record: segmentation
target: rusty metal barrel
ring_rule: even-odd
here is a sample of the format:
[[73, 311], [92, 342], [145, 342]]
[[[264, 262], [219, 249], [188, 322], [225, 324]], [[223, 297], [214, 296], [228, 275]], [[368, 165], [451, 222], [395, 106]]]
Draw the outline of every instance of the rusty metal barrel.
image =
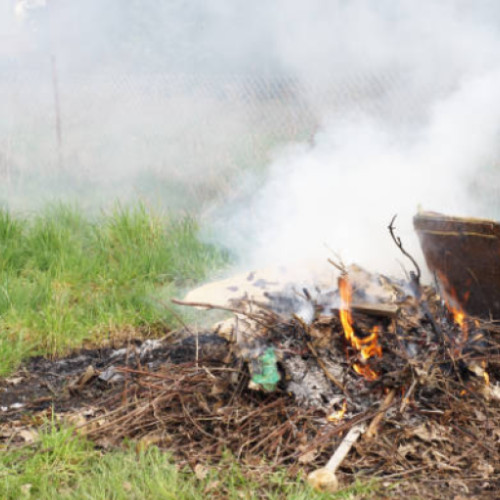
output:
[[416, 215], [413, 220], [429, 270], [437, 276], [446, 294], [457, 302], [467, 314], [484, 318], [500, 320], [500, 223], [490, 220], [449, 216], [431, 212], [423, 212]]

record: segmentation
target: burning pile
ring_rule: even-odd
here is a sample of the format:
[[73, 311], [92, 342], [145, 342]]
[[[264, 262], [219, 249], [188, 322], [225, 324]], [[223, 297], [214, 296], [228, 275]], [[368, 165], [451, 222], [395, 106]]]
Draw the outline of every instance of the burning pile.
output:
[[[440, 287], [421, 286], [419, 267], [404, 280], [369, 273], [358, 266], [347, 267], [331, 261], [337, 279], [313, 288], [295, 285], [281, 286], [276, 280], [254, 273], [203, 288], [214, 300], [220, 290], [224, 298], [216, 303], [200, 300], [201, 294], [190, 294], [187, 301], [174, 301], [185, 306], [231, 311], [233, 317], [217, 324], [209, 334], [198, 334], [186, 329], [177, 343], [159, 341], [124, 352], [120, 363], [114, 353], [108, 362], [75, 377], [69, 392], [88, 391], [93, 384], [94, 393], [103, 394], [103, 386], [109, 386], [97, 411], [81, 425], [81, 431], [104, 446], [119, 444], [124, 437], [136, 440], [141, 447], [156, 444], [170, 449], [183, 464], [218, 462], [227, 449], [247, 464], [312, 469], [328, 463], [309, 477], [316, 487], [325, 489], [337, 487], [336, 469], [341, 465], [344, 478], [362, 474], [387, 480], [413, 477], [412, 490], [399, 485], [393, 492], [398, 497], [408, 493], [422, 497], [422, 485], [426, 484], [424, 498], [442, 498], [442, 486], [457, 495], [488, 491], [495, 499], [500, 480], [500, 328], [491, 320], [470, 315], [465, 307], [474, 294], [454, 289], [446, 273], [440, 273]], [[403, 250], [400, 240], [395, 237], [390, 225], [395, 243]], [[348, 452], [356, 439], [355, 451]], [[52, 366], [46, 373], [58, 371]]]
[[[300, 404], [335, 412], [335, 407], [347, 408], [345, 415], [351, 416], [375, 403], [381, 392], [393, 389], [403, 393], [429, 383], [439, 375], [464, 384], [464, 390], [473, 386], [487, 397], [496, 394], [497, 389], [489, 384], [488, 362], [495, 371], [496, 346], [492, 336], [496, 330], [493, 324], [468, 317], [462, 309], [437, 295], [433, 288], [402, 280], [393, 280], [381, 275], [371, 275], [357, 266], [342, 268], [337, 289], [320, 292], [313, 299], [309, 290], [268, 293], [268, 304], [247, 299], [235, 301], [231, 309], [237, 313], [237, 317], [218, 325], [216, 331], [230, 339], [237, 358], [246, 360], [251, 376], [250, 388], [271, 391], [280, 388], [293, 395]], [[203, 304], [175, 301], [186, 305], [203, 306]]]
[[[249, 387], [267, 392], [280, 391], [293, 395], [297, 404], [323, 412], [325, 428], [346, 430], [368, 420], [372, 421], [366, 434], [372, 441], [383, 418], [401, 430], [439, 428], [438, 434], [445, 435], [445, 426], [474, 438], [475, 446], [485, 443], [489, 463], [497, 463], [491, 470], [498, 482], [500, 433], [488, 423], [470, 434], [460, 427], [457, 407], [462, 416], [480, 413], [483, 422], [494, 422], [500, 396], [500, 354], [499, 331], [494, 322], [467, 315], [461, 304], [471, 295], [462, 291], [460, 302], [442, 274], [440, 293], [436, 288], [421, 285], [419, 267], [405, 280], [390, 279], [382, 275], [373, 275], [356, 266], [347, 268], [332, 262], [340, 272], [337, 288], [315, 290], [287, 288], [265, 293], [266, 302], [247, 296], [233, 300], [229, 309], [236, 313], [236, 319], [218, 325], [217, 330], [231, 341], [236, 358], [246, 362], [250, 376]], [[396, 243], [405, 254], [400, 240], [394, 236], [392, 222], [389, 228]], [[210, 304], [178, 302], [184, 305], [218, 307]], [[435, 462], [445, 468], [442, 457]], [[365, 444], [364, 448], [374, 451], [370, 445]], [[457, 456], [449, 462], [456, 463]]]

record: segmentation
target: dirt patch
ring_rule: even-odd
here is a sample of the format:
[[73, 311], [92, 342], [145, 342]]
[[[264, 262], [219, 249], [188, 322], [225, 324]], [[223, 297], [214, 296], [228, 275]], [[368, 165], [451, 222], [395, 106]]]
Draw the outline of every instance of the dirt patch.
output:
[[[43, 411], [53, 407], [55, 412], [77, 411], [86, 405], [98, 402], [101, 397], [118, 389], [123, 385], [124, 377], [117, 370], [123, 367], [140, 368], [154, 372], [166, 364], [175, 365], [193, 361], [196, 356], [196, 339], [180, 331], [176, 336], [178, 340], [133, 340], [118, 348], [109, 347], [79, 350], [68, 357], [52, 360], [42, 357], [33, 357], [26, 362], [16, 374], [4, 379], [0, 379], [0, 423], [18, 419], [24, 414]], [[227, 341], [216, 335], [210, 334], [200, 334], [198, 340], [198, 357], [203, 360], [222, 359], [227, 352]]]

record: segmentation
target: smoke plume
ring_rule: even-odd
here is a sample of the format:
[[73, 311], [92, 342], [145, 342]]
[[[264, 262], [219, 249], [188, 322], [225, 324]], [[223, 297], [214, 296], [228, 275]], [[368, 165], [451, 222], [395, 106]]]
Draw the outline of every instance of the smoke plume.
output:
[[77, 199], [85, 206], [102, 206], [116, 199], [141, 199], [164, 207], [197, 211], [211, 227], [210, 235], [233, 251], [241, 267], [273, 265], [310, 259], [325, 260], [331, 249], [344, 259], [389, 272], [399, 265], [397, 253], [385, 228], [396, 212], [398, 232], [410, 251], [419, 252], [410, 220], [419, 207], [449, 213], [499, 218], [500, 56], [500, 5], [493, 0], [420, 0], [358, 0], [249, 2], [228, 0], [154, 2], [150, 0], [65, 2], [54, 0], [3, 1], [0, 12], [0, 181], [0, 202], [14, 209], [30, 210], [46, 199]]
[[229, 215], [221, 234], [229, 234], [228, 242], [256, 266], [327, 258], [330, 248], [348, 263], [352, 261], [384, 271], [396, 271], [401, 257], [392, 242], [386, 228], [393, 215], [398, 214], [397, 229], [407, 248], [421, 258], [417, 241], [411, 226], [412, 217], [419, 208], [458, 215], [499, 217], [497, 198], [499, 181], [500, 95], [499, 8], [491, 2], [369, 2], [311, 2], [282, 8], [276, 32], [277, 45], [283, 62], [303, 85], [303, 94], [319, 120], [320, 126], [310, 141], [288, 145], [275, 155], [266, 183], [252, 194], [242, 207]]

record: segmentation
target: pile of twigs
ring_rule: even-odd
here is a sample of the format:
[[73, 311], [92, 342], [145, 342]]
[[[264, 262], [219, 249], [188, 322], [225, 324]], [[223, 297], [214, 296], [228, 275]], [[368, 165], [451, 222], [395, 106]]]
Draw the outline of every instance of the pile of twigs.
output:
[[[374, 382], [353, 375], [346, 360], [346, 397], [358, 408], [337, 421], [328, 420], [326, 409], [300, 406], [286, 391], [284, 380], [273, 393], [250, 390], [248, 384], [250, 377], [247, 367], [237, 355], [223, 361], [205, 361], [201, 358], [180, 365], [166, 364], [158, 371], [150, 372], [140, 368], [117, 368], [125, 377], [125, 384], [98, 406], [108, 409], [83, 426], [87, 436], [104, 445], [119, 445], [124, 438], [134, 439], [139, 449], [155, 444], [171, 451], [181, 463], [193, 465], [200, 462], [216, 463], [229, 451], [240, 461], [252, 465], [265, 463], [271, 467], [285, 465], [310, 469], [324, 464], [349, 429], [358, 424], [367, 423], [368, 430], [342, 465], [343, 474], [395, 479], [420, 477], [419, 485], [427, 484], [426, 495], [445, 486], [459, 493], [466, 491], [489, 491], [500, 485], [500, 407], [497, 395], [490, 392], [482, 377], [469, 374], [464, 367], [487, 360], [492, 385], [500, 379], [498, 335], [490, 336], [487, 344], [470, 344], [467, 352], [454, 354], [446, 332], [438, 336], [431, 321], [427, 320], [428, 340], [420, 338], [421, 328], [406, 334], [395, 328], [383, 340], [384, 347], [383, 376]], [[293, 337], [290, 351], [320, 362], [325, 352], [309, 327], [296, 318], [278, 323], [274, 314], [269, 340], [277, 345]], [[418, 354], [411, 357], [402, 351], [402, 341], [408, 342], [423, 342]], [[328, 343], [345, 358], [342, 339]], [[484, 323], [477, 330], [493, 327]], [[435, 351], [427, 352], [434, 345]]]
[[[322, 438], [324, 431], [324, 415], [311, 409], [305, 409], [298, 406], [290, 396], [279, 392], [270, 394], [252, 391], [247, 388], [248, 376], [246, 371], [216, 363], [204, 363], [200, 362], [197, 368], [193, 362], [180, 365], [167, 365], [160, 371], [152, 373], [126, 368], [119, 369], [127, 378], [126, 384], [103, 404], [108, 410], [85, 425], [85, 433], [93, 439], [104, 444], [119, 444], [124, 437], [136, 439], [139, 447], [153, 444], [168, 448], [183, 462], [211, 461], [219, 459], [229, 450], [238, 458], [251, 463], [258, 456], [272, 465], [292, 464], [311, 447], [318, 449], [317, 459], [323, 452], [327, 453], [334, 445], [333, 436], [327, 443]], [[340, 433], [343, 428], [338, 428], [334, 434]]]
[[228, 450], [243, 463], [254, 464], [264, 462], [271, 466], [292, 465], [309, 468], [323, 464], [347, 429], [360, 422], [375, 423], [372, 434], [357, 445], [356, 450], [344, 464], [344, 472], [355, 474], [362, 472], [373, 477], [403, 477], [436, 472], [442, 481], [460, 471], [472, 481], [499, 481], [500, 455], [498, 451], [500, 407], [486, 403], [474, 390], [473, 386], [451, 381], [443, 373], [432, 387], [419, 386], [408, 399], [398, 393], [381, 413], [376, 405], [348, 420], [328, 424], [325, 414], [318, 410], [301, 408], [291, 397], [279, 391], [269, 394], [247, 390], [248, 376], [246, 371], [216, 363], [200, 363], [198, 367], [191, 363], [180, 365], [167, 365], [160, 371], [152, 373], [128, 368], [120, 369], [127, 377], [127, 382], [101, 405], [106, 411], [86, 424], [84, 428], [88, 436], [102, 444], [117, 445], [125, 438], [133, 438], [139, 448], [155, 445], [171, 450], [181, 463], [217, 462]]

